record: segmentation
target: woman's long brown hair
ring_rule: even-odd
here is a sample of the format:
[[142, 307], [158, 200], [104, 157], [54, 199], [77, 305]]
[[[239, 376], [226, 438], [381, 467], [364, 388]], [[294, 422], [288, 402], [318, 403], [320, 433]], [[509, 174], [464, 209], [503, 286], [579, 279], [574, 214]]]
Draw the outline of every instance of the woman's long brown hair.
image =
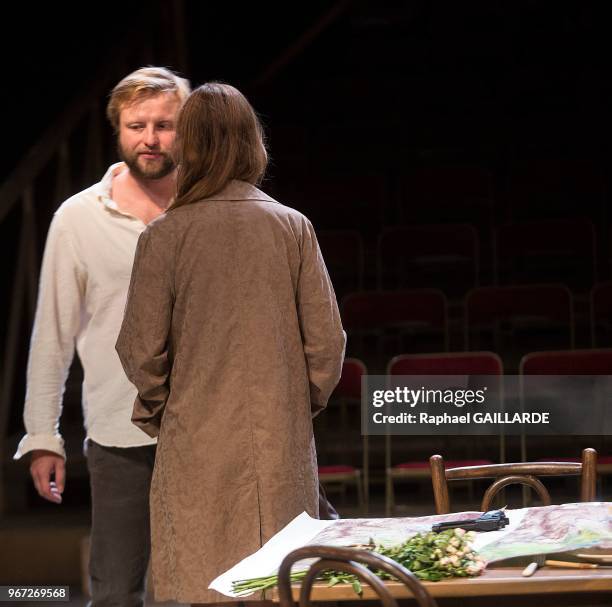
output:
[[217, 194], [233, 179], [245, 181], [255, 185], [259, 183], [264, 175], [268, 160], [264, 142], [263, 130], [255, 112], [245, 97], [235, 88], [226, 84], [211, 82], [200, 86], [191, 93], [180, 112], [177, 128], [177, 150], [178, 170], [176, 198], [170, 209], [193, 203]]

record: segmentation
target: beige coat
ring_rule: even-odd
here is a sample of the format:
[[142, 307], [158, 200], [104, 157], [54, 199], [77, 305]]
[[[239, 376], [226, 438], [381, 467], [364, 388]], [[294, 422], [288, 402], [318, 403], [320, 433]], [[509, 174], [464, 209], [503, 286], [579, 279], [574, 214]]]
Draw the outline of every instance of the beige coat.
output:
[[132, 421], [151, 436], [160, 435], [151, 492], [153, 574], [156, 599], [200, 603], [229, 599], [207, 589], [211, 580], [254, 551], [303, 510], [317, 517], [317, 471], [311, 417], [323, 408], [340, 375], [345, 343], [334, 293], [310, 222], [301, 213], [280, 204], [247, 183], [234, 181], [217, 196], [169, 212], [151, 224], [139, 239], [125, 314], [117, 349], [127, 374], [139, 390]]

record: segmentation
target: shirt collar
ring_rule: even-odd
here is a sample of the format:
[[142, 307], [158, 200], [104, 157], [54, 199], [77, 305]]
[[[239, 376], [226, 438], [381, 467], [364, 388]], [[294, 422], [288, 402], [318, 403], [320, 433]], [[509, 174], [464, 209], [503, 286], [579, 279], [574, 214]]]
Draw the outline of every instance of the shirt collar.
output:
[[114, 177], [120, 172], [126, 168], [125, 163], [119, 162], [111, 165], [106, 172], [101, 180], [96, 186], [98, 200], [107, 207], [115, 211], [119, 211], [118, 205], [116, 203], [111, 197], [112, 189], [112, 182]]

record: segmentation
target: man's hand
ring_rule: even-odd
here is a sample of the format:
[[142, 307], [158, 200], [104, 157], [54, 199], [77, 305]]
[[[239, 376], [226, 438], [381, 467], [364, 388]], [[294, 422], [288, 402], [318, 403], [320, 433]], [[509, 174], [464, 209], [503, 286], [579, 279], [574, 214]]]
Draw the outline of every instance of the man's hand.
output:
[[49, 451], [41, 450], [34, 450], [31, 455], [30, 471], [36, 490], [41, 497], [58, 504], [62, 502], [62, 494], [64, 489], [65, 481], [65, 463], [64, 458], [57, 454]]

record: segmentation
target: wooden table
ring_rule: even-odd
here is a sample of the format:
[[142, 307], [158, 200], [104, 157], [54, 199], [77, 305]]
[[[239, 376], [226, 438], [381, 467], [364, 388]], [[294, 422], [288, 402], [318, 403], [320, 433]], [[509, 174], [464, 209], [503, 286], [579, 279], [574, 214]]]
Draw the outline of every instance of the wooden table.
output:
[[[436, 582], [423, 583], [441, 607], [455, 605], [481, 607], [519, 607], [531, 605], [540, 607], [549, 606], [612, 606], [612, 567], [593, 569], [565, 569], [546, 567], [541, 568], [531, 577], [526, 578], [521, 575], [523, 567], [492, 567], [476, 578], [457, 578]], [[342, 602], [341, 607], [349, 607], [351, 602], [356, 603], [375, 599], [375, 595], [366, 584], [361, 601], [349, 585], [340, 584], [330, 588], [324, 584], [318, 584], [313, 588], [312, 599], [318, 602]], [[397, 599], [406, 599], [405, 605], [414, 605], [409, 592], [402, 584], [387, 582], [388, 586]], [[278, 602], [278, 594], [276, 590], [266, 595], [267, 599]], [[294, 596], [297, 601], [300, 586], [295, 586]]]

